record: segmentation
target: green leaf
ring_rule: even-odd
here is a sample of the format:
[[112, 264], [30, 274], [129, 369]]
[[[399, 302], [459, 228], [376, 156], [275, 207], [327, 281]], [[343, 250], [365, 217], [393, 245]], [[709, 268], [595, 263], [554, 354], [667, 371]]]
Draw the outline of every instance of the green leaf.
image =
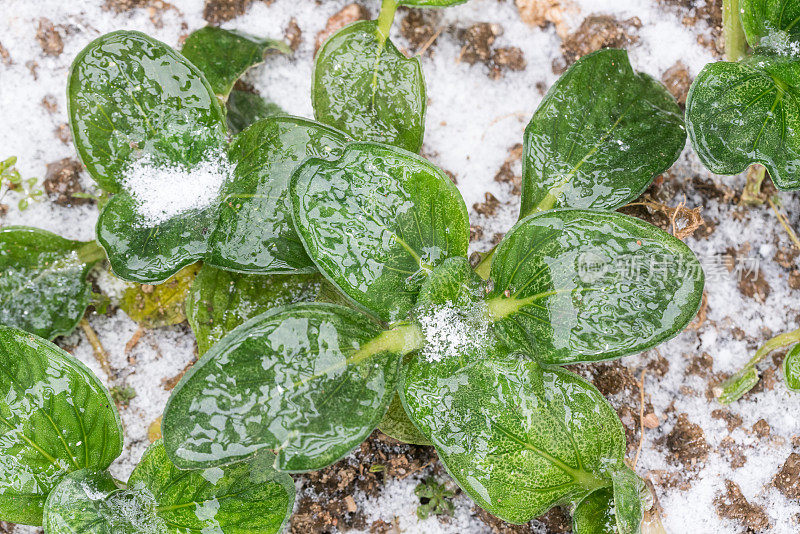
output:
[[792, 48], [790, 44], [800, 42], [800, 4], [795, 0], [741, 0], [740, 10], [742, 23], [748, 43], [755, 48], [761, 46], [780, 49], [784, 48], [788, 52], [797, 55], [798, 51], [797, 47]]
[[181, 162], [191, 165], [201, 161], [209, 150], [224, 146], [225, 135], [224, 113], [211, 87], [201, 72], [181, 55], [168, 46], [141, 33], [132, 31], [118, 31], [101, 36], [81, 51], [73, 62], [68, 81], [68, 110], [74, 143], [82, 161], [93, 178], [104, 189], [113, 193], [121, 191], [121, 180], [132, 161], [147, 154], [161, 162]]
[[392, 147], [369, 143], [354, 143], [347, 146], [341, 158], [335, 161], [309, 160], [295, 173], [292, 183], [293, 216], [296, 229], [308, 252], [321, 272], [341, 291], [362, 307], [386, 321], [402, 320], [414, 304], [420, 278], [448, 256], [466, 256], [469, 239], [469, 221], [465, 205], [456, 187], [443, 172], [418, 156]]
[[797, 344], [788, 352], [784, 359], [783, 365], [784, 377], [787, 388], [794, 392], [800, 392], [800, 344]]
[[146, 221], [133, 197], [126, 193], [116, 195], [101, 213], [97, 227], [98, 239], [107, 252], [115, 274], [123, 279], [144, 283], [158, 283], [168, 278], [187, 265], [202, 259], [208, 264], [228, 270], [262, 274], [302, 272], [312, 272], [314, 268], [291, 224], [289, 186], [291, 175], [298, 165], [308, 157], [338, 157], [347, 139], [342, 134], [326, 126], [303, 119], [291, 117], [272, 117], [257, 122], [238, 135], [227, 151], [229, 162], [235, 166], [233, 174], [221, 187], [216, 197], [206, 209], [186, 211], [155, 225]]
[[459, 307], [468, 306], [474, 302], [482, 299], [485, 294], [485, 283], [473, 270], [468, 260], [464, 257], [451, 257], [446, 259], [430, 273], [423, 283], [418, 296], [418, 306], [423, 307], [450, 305]]
[[157, 503], [156, 514], [167, 526], [170, 533], [194, 532], [206, 534], [246, 534], [253, 533], [274, 534], [279, 533], [291, 514], [295, 497], [295, 487], [292, 479], [289, 475], [275, 471], [271, 466], [274, 461], [274, 455], [266, 451], [258, 455], [251, 462], [241, 462], [221, 468], [188, 471], [180, 470], [169, 460], [162, 442], [158, 441], [150, 446], [133, 472], [128, 483], [131, 490], [151, 495]]
[[495, 288], [488, 297], [489, 312], [495, 321], [495, 330], [510, 346], [526, 352], [541, 362], [556, 364], [603, 360], [638, 353], [662, 342], [681, 332], [695, 316], [702, 298], [704, 276], [701, 265], [685, 244], [654, 226], [635, 218], [608, 211], [562, 209], [530, 216], [519, 222], [505, 237], [495, 252], [490, 274]]
[[348, 25], [330, 37], [319, 51], [315, 64], [312, 86], [312, 102], [316, 119], [345, 131], [357, 140], [379, 142], [418, 152], [422, 145], [425, 124], [426, 98], [425, 82], [419, 59], [405, 57], [390, 40], [381, 34], [375, 21], [363, 21]]
[[122, 429], [118, 413], [107, 391], [96, 377], [80, 362], [50, 342], [13, 328], [0, 326], [0, 520], [24, 524], [41, 525], [45, 498], [66, 474], [82, 468], [105, 469], [120, 455], [122, 448]]
[[465, 3], [469, 0], [397, 0], [397, 5], [405, 5], [413, 7], [447, 7]]
[[527, 215], [557, 207], [615, 209], [638, 197], [649, 185], [655, 176], [669, 168], [677, 159], [685, 146], [686, 134], [681, 110], [667, 89], [651, 76], [633, 71], [625, 50], [605, 49], [582, 57], [555, 83], [537, 109], [525, 131], [524, 144], [521, 218]]
[[395, 390], [401, 352], [405, 345], [405, 339], [392, 333], [382, 334], [380, 327], [355, 310], [330, 304], [312, 303], [277, 308], [255, 317], [234, 330], [215, 345], [183, 378], [168, 401], [163, 421], [163, 433], [168, 454], [178, 467], [185, 468], [220, 465], [243, 459], [264, 448], [277, 451], [276, 469], [293, 472], [320, 469], [340, 459], [372, 432], [385, 412]]
[[758, 370], [754, 367], [746, 367], [733, 375], [717, 387], [715, 392], [719, 402], [725, 406], [739, 399], [754, 387], [758, 383], [759, 377]]
[[694, 81], [688, 94], [686, 108], [687, 125], [692, 144], [703, 164], [714, 173], [729, 175], [741, 173], [752, 163], [761, 163], [766, 167], [776, 187], [785, 190], [800, 188], [800, 96], [797, 89], [800, 84], [800, 60], [790, 57], [756, 55], [737, 63], [719, 62], [706, 65]]
[[641, 525], [644, 515], [644, 505], [641, 496], [647, 491], [644, 481], [640, 478], [630, 469], [626, 467], [612, 473], [614, 512], [618, 534], [639, 534], [641, 530]]
[[277, 115], [282, 115], [286, 113], [276, 104], [267, 101], [259, 95], [254, 93], [234, 89], [229, 95], [226, 105], [226, 119], [227, 125], [232, 134], [236, 135], [258, 120]]
[[241, 32], [226, 30], [216, 27], [208, 26], [189, 34], [181, 50], [182, 55], [196, 66], [205, 76], [214, 91], [221, 100], [226, 100], [236, 81], [250, 68], [262, 62], [269, 51], [276, 51], [291, 56], [292, 51], [287, 44], [282, 41], [255, 37]]
[[552, 506], [579, 500], [594, 490], [610, 485], [610, 472], [623, 466], [625, 440], [623, 428], [613, 408], [591, 384], [561, 368], [544, 368], [532, 360], [502, 351], [495, 346], [487, 351], [469, 350], [435, 363], [417, 357], [404, 367], [400, 390], [404, 406], [419, 429], [436, 447], [440, 459], [461, 488], [489, 513], [511, 523], [524, 523], [544, 513]]
[[432, 444], [415, 426], [406, 413], [398, 394], [395, 393], [386, 413], [377, 428], [385, 434], [399, 441], [410, 444], [427, 446]]
[[572, 522], [573, 534], [618, 534], [616, 519], [614, 512], [614, 496], [612, 487], [606, 487], [598, 490], [585, 497], [577, 506], [573, 513]]
[[264, 312], [271, 308], [314, 299], [322, 283], [322, 277], [318, 273], [295, 275], [249, 275], [220, 270], [204, 264], [200, 270], [192, 286], [186, 301], [186, 314], [197, 340], [199, 353], [202, 355], [224, 336], [248, 319]]
[[156, 328], [174, 325], [182, 323], [186, 318], [184, 311], [184, 303], [200, 268], [199, 264], [193, 264], [183, 269], [164, 283], [156, 286], [133, 284], [126, 289], [120, 302], [120, 307], [130, 318], [146, 328]]
[[104, 256], [94, 243], [68, 240], [46, 231], [34, 228], [10, 226], [0, 229], [0, 324], [14, 326], [48, 339], [71, 333], [83, 315], [91, 299], [91, 287], [86, 278], [93, 265]]
[[88, 469], [82, 469], [71, 474], [64, 478], [48, 497], [44, 518], [45, 531], [49, 534], [168, 534], [170, 531], [165, 523], [155, 513], [156, 503], [153, 497], [145, 492], [128, 490], [118, 484], [108, 472]]
[[49, 534], [174, 534], [194, 532], [208, 534], [247, 534], [251, 533], [278, 534], [291, 513], [295, 492], [294, 483], [288, 475], [277, 472], [267, 465], [269, 452], [251, 462], [204, 470], [180, 471], [170, 462], [160, 441], [150, 446], [133, 472], [126, 488], [115, 482], [108, 472], [81, 470], [67, 477], [52, 493], [47, 502], [45, 517], [45, 531]]
[[256, 122], [236, 137], [229, 150], [229, 160], [236, 164], [235, 178], [222, 187], [218, 220], [209, 244], [211, 248], [205, 258], [206, 263], [222, 269], [261, 274], [276, 273], [311, 272], [316, 271], [292, 225], [291, 216], [292, 207], [289, 186], [293, 171], [307, 158], [338, 158], [347, 140], [343, 134], [331, 128], [305, 119], [290, 117], [274, 117]]

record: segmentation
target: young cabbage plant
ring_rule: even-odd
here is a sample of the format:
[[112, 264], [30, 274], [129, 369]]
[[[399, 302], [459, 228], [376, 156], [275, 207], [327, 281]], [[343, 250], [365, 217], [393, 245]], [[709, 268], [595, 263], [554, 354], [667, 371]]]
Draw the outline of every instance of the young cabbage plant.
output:
[[[800, 24], [800, 3], [795, 0], [741, 0], [737, 10], [735, 1], [726, 0], [723, 5], [726, 22], [726, 42], [728, 61], [707, 64], [692, 84], [687, 98], [686, 117], [691, 142], [702, 163], [714, 173], [728, 175], [738, 174], [753, 164], [760, 164], [753, 186], [757, 194], [766, 170], [778, 190], [800, 189], [800, 139], [796, 125], [800, 120]], [[715, 389], [719, 401], [724, 404], [734, 402], [756, 385], [759, 379], [757, 364], [774, 349], [788, 347], [800, 341], [800, 330], [779, 335], [766, 342], [743, 368]], [[797, 381], [797, 375], [788, 357], [785, 365], [787, 386], [792, 390]]]
[[319, 51], [315, 62], [312, 86], [312, 102], [316, 120], [346, 132], [356, 140], [371, 141], [392, 145], [417, 153], [423, 144], [427, 100], [425, 82], [419, 57], [408, 58], [396, 48], [389, 36], [397, 8], [400, 4], [415, 7], [443, 7], [463, 3], [468, 0], [383, 0], [378, 20], [357, 22], [348, 25], [328, 38]]
[[638, 532], [645, 501], [642, 481], [624, 464], [625, 434], [614, 410], [592, 385], [562, 368], [563, 364], [615, 358], [645, 350], [680, 332], [696, 314], [702, 296], [703, 274], [697, 259], [682, 242], [647, 223], [612, 211], [556, 209], [524, 217], [498, 246], [488, 282], [475, 275], [466, 257], [469, 232], [467, 210], [457, 189], [443, 172], [411, 152], [389, 146], [362, 142], [348, 144], [338, 159], [309, 158], [293, 175], [291, 183], [292, 218], [305, 250], [323, 276], [355, 306], [301, 302], [271, 309], [240, 324], [213, 346], [176, 386], [164, 413], [163, 430], [166, 453], [179, 468], [210, 468], [244, 461], [263, 450], [276, 450], [275, 468], [288, 473], [319, 469], [339, 460], [368, 436], [382, 420], [395, 396], [417, 433], [436, 447], [441, 461], [462, 489], [493, 515], [521, 524], [557, 505], [602, 502], [613, 513], [620, 532]]
[[43, 526], [46, 534], [72, 534], [76, 532], [91, 534], [167, 534], [187, 532], [230, 533], [279, 533], [292, 511], [295, 491], [291, 477], [273, 470], [271, 453], [263, 451], [246, 462], [205, 470], [178, 470], [170, 461], [160, 440], [149, 447], [126, 485], [116, 480], [106, 471], [123, 449], [123, 433], [118, 413], [109, 393], [92, 373], [73, 357], [46, 340], [14, 328], [0, 326], [0, 446], [0, 521]]
[[107, 253], [114, 272], [123, 279], [145, 283], [161, 282], [183, 267], [200, 259], [210, 265], [227, 270], [263, 274], [313, 271], [314, 267], [291, 228], [286, 187], [292, 170], [307, 157], [334, 157], [341, 149], [347, 137], [329, 127], [294, 117], [272, 117], [255, 123], [227, 143], [223, 110], [207, 79], [193, 64], [164, 44], [136, 32], [122, 31], [104, 35], [86, 47], [74, 61], [69, 82], [70, 116], [77, 150], [91, 175], [105, 189], [115, 194], [101, 212], [97, 225], [97, 239]]

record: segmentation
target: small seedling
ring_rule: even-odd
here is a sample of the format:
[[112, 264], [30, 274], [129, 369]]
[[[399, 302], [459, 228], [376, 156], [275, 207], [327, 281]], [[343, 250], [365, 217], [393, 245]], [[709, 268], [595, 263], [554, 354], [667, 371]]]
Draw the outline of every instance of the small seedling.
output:
[[452, 499], [455, 495], [455, 491], [447, 489], [444, 483], [439, 483], [433, 478], [429, 478], [419, 483], [414, 491], [415, 495], [420, 499], [420, 504], [417, 508], [416, 512], [419, 519], [424, 520], [431, 516], [438, 516], [442, 515], [451, 516], [454, 511], [454, 506]]
[[110, 394], [115, 403], [119, 406], [126, 407], [130, 405], [130, 401], [137, 397], [137, 393], [134, 388], [127, 386], [113, 386], [110, 390]]
[[41, 201], [43, 194], [43, 189], [37, 188], [38, 182], [38, 178], [31, 178], [23, 179], [21, 175], [15, 166], [17, 158], [13, 156], [1, 162], [0, 163], [0, 189], [6, 188], [0, 196], [0, 201], [5, 197], [8, 192], [12, 191], [21, 196], [18, 202], [18, 209], [22, 211], [26, 210], [32, 201]]

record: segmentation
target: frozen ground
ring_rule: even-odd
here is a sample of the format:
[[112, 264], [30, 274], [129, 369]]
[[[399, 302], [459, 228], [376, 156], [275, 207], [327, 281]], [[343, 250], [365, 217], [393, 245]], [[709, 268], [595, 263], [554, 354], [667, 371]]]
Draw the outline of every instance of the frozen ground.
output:
[[[800, 395], [787, 392], [771, 360], [766, 364], [768, 379], [762, 389], [724, 410], [706, 394], [719, 377], [738, 368], [763, 341], [775, 334], [799, 327], [800, 302], [788, 282], [796, 253], [789, 252], [789, 267], [780, 266], [775, 256], [792, 250], [787, 236], [768, 207], [740, 208], [722, 194], [710, 197], [708, 188], [741, 190], [743, 178], [722, 178], [705, 172], [689, 147], [665, 181], [666, 202], [674, 206], [685, 197], [688, 208], [702, 206], [702, 216], [715, 225], [710, 235], [686, 240], [707, 265], [708, 310], [703, 323], [658, 348], [648, 354], [624, 358], [622, 370], [637, 379], [646, 367], [645, 396], [659, 420], [658, 428], [646, 430], [637, 472], [653, 481], [668, 532], [694, 534], [763, 531], [786, 534], [800, 531], [800, 492], [779, 491], [772, 482], [792, 452], [800, 448]], [[422, 60], [430, 94], [424, 154], [454, 175], [468, 206], [483, 202], [488, 191], [501, 202], [491, 216], [471, 210], [472, 222], [483, 226], [483, 237], [472, 244], [475, 250], [487, 248], [494, 234], [506, 232], [515, 219], [519, 202], [508, 185], [494, 180], [546, 89], [557, 78], [552, 69], [553, 60], [561, 56], [561, 40], [554, 27], [538, 28], [523, 23], [512, 0], [474, 0], [462, 6], [445, 10], [437, 24], [446, 29]], [[43, 177], [47, 163], [76, 155], [71, 143], [59, 139], [66, 119], [65, 85], [71, 58], [94, 37], [116, 29], [138, 29], [177, 47], [182, 36], [204, 25], [202, 0], [174, 0], [168, 9], [139, 8], [118, 14], [101, 8], [103, 1], [0, 0], [0, 56], [0, 160], [15, 154], [22, 175]], [[158, 417], [168, 395], [162, 380], [176, 376], [192, 360], [196, 346], [187, 326], [149, 331], [128, 356], [123, 349], [138, 327], [121, 310], [112, 316], [96, 316], [89, 319], [112, 358], [111, 364], [139, 394], [122, 413], [127, 435], [125, 452], [113, 473], [124, 479], [147, 446], [147, 426]], [[714, 56], [701, 42], [712, 35], [705, 19], [686, 26], [682, 20], [696, 15], [704, 0], [577, 0], [565, 23], [567, 30], [575, 30], [585, 16], [600, 12], [621, 19], [639, 17], [638, 41], [628, 48], [635, 68], [659, 77], [680, 59], [693, 77]], [[312, 115], [309, 93], [314, 37], [347, 1], [277, 0], [254, 3], [246, 14], [222, 25], [263, 36], [280, 37], [293, 16], [302, 30], [303, 40], [293, 59], [276, 57], [247, 75], [253, 86], [293, 115]], [[395, 523], [389, 532], [462, 534], [493, 531], [475, 515], [471, 501], [459, 496], [455, 517], [449, 522], [416, 520], [415, 476], [389, 482], [378, 495], [354, 494], [354, 501], [370, 522]], [[487, 66], [459, 61], [463, 44], [456, 32], [478, 22], [498, 23], [504, 30], [494, 46], [518, 46], [524, 53], [528, 68], [491, 80]], [[20, 213], [10, 201], [10, 208], [0, 225], [23, 224], [41, 227], [74, 239], [92, 239], [97, 210], [93, 207], [62, 207], [43, 201]], [[752, 295], [719, 260], [731, 248], [761, 273], [759, 289]], [[41, 16], [53, 21], [63, 39], [63, 52], [56, 56], [45, 55], [36, 37]], [[77, 333], [60, 343], [104, 377], [83, 334]], [[639, 415], [638, 389], [627, 384], [610, 397], [617, 408]], [[780, 194], [791, 225], [800, 227], [798, 194]], [[518, 532], [548, 532], [542, 524], [535, 522]], [[400, 48], [410, 46], [398, 32], [399, 19], [393, 34]], [[112, 292], [117, 285], [106, 275], [104, 289]], [[362, 1], [376, 15], [378, 0]], [[632, 435], [631, 459], [639, 439], [638, 429]], [[625, 424], [633, 429], [639, 422], [623, 415]], [[727, 480], [739, 485], [742, 494], [736, 496]], [[676, 423], [684, 412], [689, 425]]]

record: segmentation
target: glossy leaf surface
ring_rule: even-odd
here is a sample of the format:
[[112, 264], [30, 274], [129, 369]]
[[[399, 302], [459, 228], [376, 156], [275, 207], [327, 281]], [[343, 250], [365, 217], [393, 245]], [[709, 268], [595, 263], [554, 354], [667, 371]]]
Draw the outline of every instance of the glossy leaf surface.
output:
[[228, 152], [230, 161], [236, 164], [234, 179], [223, 186], [220, 195], [220, 210], [217, 223], [209, 244], [209, 251], [205, 258], [206, 263], [223, 269], [254, 273], [283, 273], [315, 270], [292, 226], [289, 187], [291, 177], [297, 166], [307, 158], [337, 158], [347, 140], [342, 133], [325, 126], [305, 119], [290, 117], [274, 117], [257, 122], [236, 137]]
[[468, 352], [435, 363], [418, 357], [405, 366], [400, 390], [406, 410], [422, 432], [435, 446], [442, 462], [461, 487], [484, 509], [502, 519], [514, 523], [524, 523], [548, 510], [552, 506], [580, 499], [592, 491], [611, 484], [607, 470], [618, 469], [625, 454], [625, 439], [622, 426], [614, 410], [595, 388], [574, 374], [559, 368], [545, 369], [535, 362], [519, 355], [507, 355], [495, 349], [485, 356]]
[[696, 152], [704, 165], [713, 172], [728, 175], [737, 174], [753, 163], [761, 163], [766, 167], [775, 185], [780, 189], [788, 190], [800, 188], [800, 97], [796, 88], [800, 83], [800, 60], [791, 57], [755, 55], [738, 63], [719, 62], [708, 64], [695, 79], [687, 98], [686, 112], [689, 135]]
[[216, 199], [205, 209], [186, 211], [154, 226], [143, 221], [133, 197], [126, 194], [115, 195], [101, 213], [97, 227], [98, 239], [107, 252], [115, 274], [123, 279], [144, 283], [158, 283], [165, 280], [187, 265], [202, 259], [208, 264], [229, 270], [265, 274], [315, 270], [291, 225], [290, 214], [289, 182], [293, 171], [307, 157], [336, 157], [345, 143], [344, 135], [324, 125], [293, 117], [272, 117], [258, 122], [237, 136], [228, 151], [228, 159], [235, 167], [233, 174], [221, 187]]
[[316, 120], [343, 130], [359, 141], [373, 141], [393, 145], [417, 153], [422, 145], [425, 123], [426, 101], [425, 81], [418, 58], [406, 58], [389, 39], [382, 36], [375, 21], [363, 21], [350, 24], [330, 37], [319, 51], [315, 65], [312, 87], [312, 101]]
[[686, 143], [686, 133], [680, 108], [665, 87], [648, 75], [633, 71], [625, 50], [605, 49], [582, 57], [555, 83], [537, 109], [525, 131], [524, 144], [521, 218], [527, 215], [557, 207], [615, 209], [638, 197], [649, 185], [655, 176], [669, 168], [678, 158]]
[[184, 303], [200, 268], [200, 264], [193, 264], [183, 269], [164, 283], [154, 286], [133, 284], [126, 289], [120, 301], [120, 307], [130, 318], [146, 328], [157, 328], [179, 324], [186, 320], [186, 315], [184, 311]]
[[170, 47], [141, 33], [132, 31], [117, 31], [102, 36], [88, 45], [74, 60], [68, 82], [68, 100], [70, 124], [75, 146], [86, 168], [101, 188], [113, 193], [120, 192], [122, 176], [132, 161], [144, 155], [150, 155], [158, 161], [181, 162], [191, 165], [200, 161], [209, 149], [219, 148], [225, 141], [224, 113], [208, 82], [198, 69]]
[[68, 240], [44, 230], [26, 227], [5, 227], [0, 230], [0, 324], [16, 327], [48, 339], [71, 333], [83, 315], [90, 301], [91, 287], [86, 278], [91, 267], [100, 259], [97, 248], [91, 243]]
[[258, 38], [241, 32], [227, 30], [212, 26], [208, 26], [189, 34], [181, 50], [182, 55], [198, 68], [204, 75], [219, 98], [226, 100], [236, 81], [250, 68], [262, 62], [266, 54], [272, 51], [291, 54], [291, 49], [282, 41]]
[[676, 335], [693, 319], [700, 305], [704, 283], [702, 267], [690, 249], [682, 242], [648, 223], [616, 212], [566, 209], [542, 213], [522, 220], [507, 234], [495, 253], [491, 269], [494, 289], [487, 299], [497, 332], [510, 346], [524, 351], [540, 361], [555, 364], [603, 360], [641, 352]]
[[215, 466], [243, 459], [262, 449], [277, 450], [276, 468], [285, 471], [317, 470], [338, 460], [367, 437], [383, 416], [395, 390], [401, 348], [381, 337], [381, 329], [359, 312], [335, 305], [312, 303], [277, 308], [251, 319], [223, 338], [188, 372], [175, 389], [167, 405], [162, 427], [167, 451], [173, 461], [182, 468]]
[[225, 335], [247, 320], [272, 308], [302, 301], [313, 301], [322, 283], [322, 278], [320, 274], [282, 275], [250, 275], [220, 270], [204, 264], [196, 278], [186, 301], [186, 314], [197, 340], [199, 354], [203, 354]]
[[55, 488], [48, 498], [44, 519], [45, 531], [49, 534], [166, 534], [177, 531], [170, 531], [164, 521], [156, 515], [156, 502], [152, 495], [139, 491], [122, 489], [107, 471], [84, 469], [69, 475]]
[[644, 515], [644, 508], [641, 495], [647, 491], [644, 481], [640, 478], [630, 469], [626, 467], [612, 473], [614, 512], [618, 534], [639, 534], [641, 525]]
[[778, 53], [782, 47], [791, 50], [788, 44], [800, 42], [800, 4], [795, 0], [741, 0], [740, 5], [742, 23], [748, 43], [754, 48], [760, 46], [778, 48]]
[[786, 387], [792, 391], [796, 392], [800, 392], [800, 344], [793, 346], [784, 358], [783, 367], [784, 376]]
[[66, 474], [84, 468], [105, 469], [120, 455], [122, 448], [122, 430], [117, 410], [107, 391], [100, 382], [85, 366], [61, 349], [42, 339], [16, 329], [0, 326], [0, 520], [24, 524], [40, 525], [46, 497]]
[[415, 284], [434, 266], [450, 256], [466, 256], [469, 236], [469, 221], [465, 205], [456, 187], [444, 173], [420, 157], [388, 146], [366, 143], [349, 144], [340, 159], [335, 161], [309, 160], [295, 174], [292, 185], [295, 226], [308, 252], [321, 272], [342, 292], [369, 311], [386, 321], [403, 319], [414, 303], [419, 286]]
[[618, 534], [614, 509], [614, 499], [612, 487], [605, 487], [590, 494], [579, 503], [572, 515], [573, 534]]
[[162, 442], [158, 441], [150, 446], [133, 472], [128, 483], [128, 489], [152, 496], [157, 504], [155, 510], [158, 518], [167, 525], [167, 531], [171, 533], [236, 534], [248, 534], [253, 533], [274, 534], [279, 533], [292, 512], [295, 495], [295, 484], [289, 475], [275, 471], [272, 467], [274, 455], [265, 451], [249, 462], [241, 462], [220, 468], [186, 471], [177, 469], [168, 458]]
[[415, 426], [406, 413], [399, 395], [395, 394], [393, 397], [386, 413], [377, 428], [385, 434], [401, 442], [418, 445], [431, 445], [431, 443]]
[[231, 133], [235, 135], [239, 133], [258, 120], [277, 115], [282, 115], [286, 113], [276, 104], [267, 101], [259, 95], [254, 93], [234, 89], [230, 93], [226, 105], [226, 122]]

